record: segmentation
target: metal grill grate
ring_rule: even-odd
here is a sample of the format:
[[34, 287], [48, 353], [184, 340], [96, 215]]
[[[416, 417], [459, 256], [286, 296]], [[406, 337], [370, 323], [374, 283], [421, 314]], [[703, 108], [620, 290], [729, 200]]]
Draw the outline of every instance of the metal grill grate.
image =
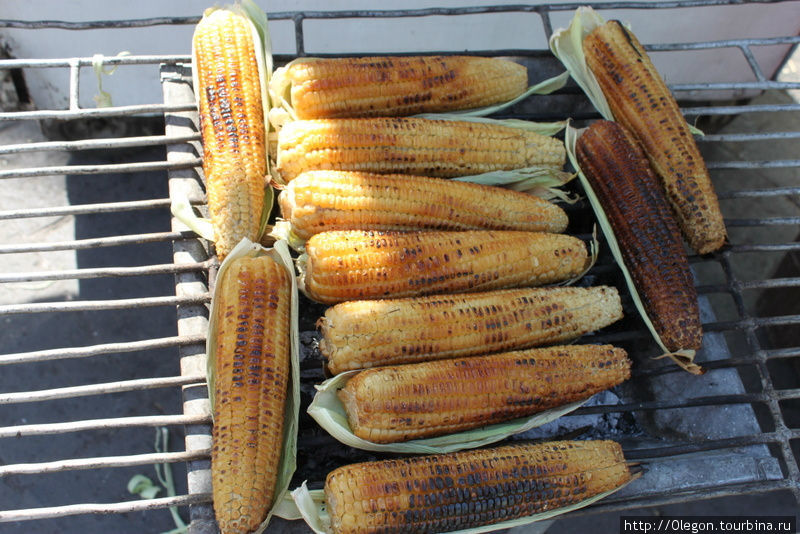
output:
[[[800, 350], [795, 329], [800, 320], [795, 298], [783, 303], [776, 295], [796, 295], [800, 280], [796, 266], [800, 242], [782, 236], [800, 223], [797, 149], [779, 150], [800, 138], [800, 103], [751, 97], [800, 89], [799, 82], [775, 80], [761, 69], [755, 53], [760, 47], [797, 46], [798, 36], [652, 45], [647, 48], [657, 55], [721, 48], [739, 50], [754, 78], [714, 83], [683, 82], [670, 85], [678, 95], [691, 96], [682, 109], [690, 120], [701, 118], [707, 133], [700, 143], [718, 190], [731, 234], [731, 246], [712, 256], [691, 258], [701, 297], [706, 344], [700, 358], [708, 373], [702, 378], [688, 378], [669, 364], [647, 359], [654, 352], [628, 298], [624, 302], [627, 319], [591, 337], [589, 341], [619, 343], [638, 357], [632, 381], [527, 438], [572, 434], [621, 440], [629, 458], [644, 462], [649, 469], [641, 480], [584, 512], [612, 511], [747, 493], [791, 490], [800, 503], [800, 471], [794, 451], [800, 434], [800, 388], [795, 367]], [[125, 312], [134, 308], [177, 309], [177, 331], [150, 338], [133, 323], [127, 332], [133, 338], [0, 354], [4, 377], [44, 374], [54, 361], [74, 361], [88, 367], [96, 360], [127, 355], [149, 364], [156, 355], [176, 363], [172, 373], [148, 374], [141, 378], [63, 385], [34, 391], [10, 377], [0, 392], [0, 414], [29, 403], [57, 403], [69, 398], [93, 407], [126, 392], [146, 401], [159, 391], [174, 403], [143, 415], [113, 412], [111, 417], [85, 418], [67, 416], [62, 420], [31, 424], [4, 416], [0, 420], [0, 476], [6, 482], [61, 472], [103, 474], [108, 467], [126, 474], [156, 463], [187, 464], [187, 478], [177, 496], [140, 500], [111, 491], [103, 504], [83, 503], [22, 508], [6, 498], [0, 521], [10, 522], [88, 514], [124, 514], [173, 506], [189, 507], [194, 533], [213, 529], [209, 475], [210, 429], [204, 375], [204, 349], [209, 291], [217, 267], [205, 244], [174, 219], [171, 228], [147, 229], [137, 223], [128, 233], [51, 242], [25, 238], [0, 246], [3, 256], [92, 250], [112, 265], [117, 247], [172, 246], [172, 258], [137, 266], [89, 266], [57, 270], [26, 269], [0, 273], [1, 284], [32, 284], [174, 275], [175, 293], [144, 296], [0, 304], [8, 341], [19, 317], [55, 317], [63, 313]], [[121, 121], [164, 115], [163, 135], [18, 143], [0, 147], [0, 157], [26, 153], [157, 148], [162, 159], [43, 167], [25, 165], [0, 172], [0, 180], [31, 181], [54, 175], [129, 175], [151, 171], [169, 181], [169, 196], [184, 194], [202, 211], [204, 207], [199, 139], [188, 55], [108, 57], [106, 64], [150, 66], [163, 85], [163, 103], [93, 109], [80, 108], [80, 70], [92, 67], [91, 58], [2, 60], [0, 69], [63, 69], [69, 73], [69, 109], [31, 110], [0, 113], [0, 125], [31, 121], [105, 119]], [[293, 23], [296, 55], [306, 55], [304, 28], [309, 21], [347, 19], [370, 20], [536, 13], [546, 36], [552, 34], [554, 14], [574, 10], [578, 3], [380, 11], [288, 12], [271, 14], [270, 20]], [[371, 454], [345, 450], [307, 418], [301, 417], [299, 468], [294, 480], [319, 487], [328, 469], [346, 462], [372, 458]], [[170, 199], [166, 197], [4, 210], [0, 214], [3, 221], [134, 213], [139, 221], [159, 212], [164, 218]], [[91, 434], [109, 443], [95, 455], [46, 461], [31, 455], [8, 463], [1, 444], [70, 433]], [[556, 95], [517, 105], [506, 115], [539, 121], [570, 116], [579, 123], [597, 117], [576, 87], [570, 85]], [[304, 409], [322, 375], [312, 325], [324, 308], [304, 300], [301, 324], [305, 346], [302, 367]], [[195, 24], [199, 17], [87, 22], [0, 21], [0, 28], [61, 28], [75, 30]], [[113, 436], [146, 430], [166, 426], [186, 436], [176, 453], [121, 445]], [[594, 4], [597, 9], [629, 9], [669, 14], [674, 9], [741, 4], [723, 0], [679, 2]], [[557, 72], [558, 64], [542, 49], [478, 50], [484, 55], [512, 55], [536, 71]], [[625, 286], [609, 255], [604, 254], [583, 283]], [[763, 118], [764, 125], [788, 114], [793, 117], [789, 130], [735, 130], [737, 117]], [[588, 238], [593, 220], [586, 203], [569, 208], [572, 232]], [[751, 279], [744, 268], [769, 256], [784, 259], [775, 271]], [[742, 147], [762, 143], [777, 146], [760, 159], [737, 159]], [[794, 204], [791, 213], [761, 217], [764, 207], [779, 200]], [[724, 90], [740, 100], [712, 101], [704, 97]], [[784, 173], [779, 180], [765, 181], [759, 177], [766, 172]], [[70, 487], [64, 487], [58, 501], [69, 500]], [[277, 55], [279, 64], [295, 55]]]

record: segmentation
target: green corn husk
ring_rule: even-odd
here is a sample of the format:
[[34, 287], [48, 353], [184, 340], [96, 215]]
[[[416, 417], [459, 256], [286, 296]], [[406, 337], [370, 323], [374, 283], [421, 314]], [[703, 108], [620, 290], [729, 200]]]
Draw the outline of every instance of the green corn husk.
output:
[[693, 374], [701, 374], [705, 371], [694, 362], [696, 351], [687, 349], [672, 352], [667, 349], [660, 338], [647, 314], [641, 299], [638, 293], [630, 273], [625, 265], [622, 254], [610, 223], [599, 200], [595, 194], [589, 182], [579, 167], [576, 155], [576, 146], [577, 140], [580, 135], [580, 131], [568, 125], [565, 135], [565, 143], [569, 160], [577, 172], [580, 182], [593, 209], [614, 258], [622, 272], [635, 305], [641, 317], [661, 351], [662, 355], [656, 358], [670, 358], [683, 369]]
[[[578, 8], [568, 28], [556, 30], [550, 38], [549, 45], [552, 52], [562, 63], [575, 81], [581, 88], [597, 110], [605, 119], [614, 121], [614, 118], [606, 99], [594, 75], [587, 66], [582, 47], [583, 39], [596, 28], [603, 25], [606, 21], [595, 11], [590, 6], [583, 6]], [[690, 129], [694, 135], [703, 135], [702, 131], [689, 124]]]
[[345, 372], [335, 376], [316, 386], [317, 392], [307, 411], [318, 424], [336, 439], [346, 445], [360, 449], [381, 452], [432, 454], [452, 452], [491, 444], [511, 436], [551, 422], [583, 405], [588, 399], [572, 403], [535, 414], [533, 416], [520, 418], [479, 428], [446, 435], [397, 443], [378, 444], [365, 440], [354, 435], [347, 421], [345, 410], [336, 392], [343, 387], [349, 379], [360, 371], [356, 370]]
[[[327, 504], [325, 500], [324, 490], [309, 490], [305, 482], [298, 488], [293, 490], [291, 494], [298, 512], [306, 522], [310, 529], [317, 534], [331, 534], [330, 517], [327, 511]], [[614, 493], [627, 485], [642, 474], [638, 473], [632, 476], [630, 481], [614, 489], [599, 494], [574, 504], [525, 517], [501, 522], [490, 525], [454, 531], [450, 534], [477, 534], [512, 528], [550, 519], [566, 513], [586, 507]]]
[[[285, 410], [284, 437], [280, 471], [276, 484], [275, 503], [255, 534], [264, 533], [273, 514], [289, 519], [297, 518], [292, 516], [288, 517], [284, 514], [290, 514], [291, 508], [287, 513], [285, 503], [291, 478], [296, 468], [297, 444], [297, 436], [300, 403], [299, 360], [298, 293], [295, 274], [287, 244], [283, 241], [276, 242], [272, 249], [267, 249], [244, 238], [229, 254], [222, 263], [218, 271], [216, 287], [219, 287], [226, 274], [228, 267], [233, 260], [242, 257], [256, 257], [265, 255], [269, 256], [287, 269], [292, 282], [291, 297], [291, 322], [290, 326], [291, 346], [291, 377]], [[206, 344], [207, 364], [206, 371], [210, 405], [214, 405], [215, 366], [216, 350], [215, 321], [217, 300], [213, 294], [211, 303], [208, 336]]]

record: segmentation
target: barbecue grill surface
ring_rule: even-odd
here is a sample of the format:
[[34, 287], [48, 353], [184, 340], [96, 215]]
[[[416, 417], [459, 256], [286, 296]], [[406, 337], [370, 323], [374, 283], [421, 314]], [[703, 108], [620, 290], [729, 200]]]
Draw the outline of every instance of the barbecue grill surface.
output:
[[[199, 138], [188, 56], [120, 59], [121, 68], [142, 61], [163, 84], [163, 101], [137, 109], [71, 110], [46, 111], [25, 107], [0, 114], [8, 166], [0, 171], [0, 187], [19, 196], [0, 205], [0, 219], [11, 228], [0, 246], [8, 267], [0, 271], [3, 348], [0, 352], [0, 521], [11, 521], [8, 531], [166, 531], [174, 526], [166, 508], [175, 504], [194, 532], [214, 532], [208, 473], [209, 423], [203, 356], [208, 303], [217, 265], [206, 245], [168, 214], [169, 199], [182, 192], [204, 211]], [[561, 437], [608, 438], [622, 442], [628, 458], [645, 464], [646, 476], [580, 514], [623, 511], [677, 503], [701, 515], [690, 503], [700, 499], [782, 491], [800, 498], [800, 471], [793, 451], [800, 426], [796, 359], [800, 354], [796, 325], [800, 323], [797, 226], [800, 221], [797, 148], [800, 105], [786, 96], [785, 89], [800, 89], [800, 83], [775, 81], [758, 71], [729, 84], [678, 83], [672, 89], [701, 100], [682, 100], [684, 112], [708, 134], [700, 143], [722, 201], [732, 243], [722, 253], [690, 259], [697, 279], [706, 336], [699, 362], [710, 370], [702, 377], [690, 377], [668, 362], [648, 358], [657, 353], [627, 296], [623, 297], [626, 319], [582, 341], [617, 343], [634, 355], [634, 378], [554, 423], [512, 439]], [[301, 369], [302, 391], [298, 467], [292, 483], [320, 487], [326, 473], [339, 465], [383, 456], [344, 447], [327, 435], [303, 412], [323, 377], [314, 324], [325, 308], [304, 298], [301, 304]], [[597, 116], [572, 84], [556, 95], [523, 102], [501, 115], [538, 120], [574, 118], [579, 127]], [[125, 483], [137, 472], [154, 479], [153, 463], [171, 464], [178, 494], [144, 501], [126, 492]], [[488, 50], [487, 55], [511, 55], [528, 66], [536, 80], [562, 71], [545, 50]], [[581, 285], [611, 284], [625, 293], [623, 280], [601, 239], [601, 257]], [[595, 222], [586, 202], [568, 207], [571, 233], [589, 238]], [[727, 42], [747, 58], [762, 45], [797, 45], [798, 37]], [[30, 203], [29, 198], [46, 198], [64, 174], [67, 194], [56, 204]], [[97, 124], [87, 119], [97, 113], [108, 137], [123, 123], [123, 135], [108, 142], [92, 140]], [[71, 136], [51, 146], [37, 133], [34, 119], [43, 119], [47, 131]], [[153, 446], [156, 427], [170, 430], [170, 451], [156, 453]], [[701, 95], [722, 90], [748, 96], [739, 100], [707, 101]], [[57, 228], [67, 222], [75, 232], [28, 233], [21, 229]], [[0, 68], [37, 69], [37, 59], [21, 63], [8, 60]], [[678, 53], [695, 44], [655, 46], [659, 54]], [[796, 501], [786, 497], [774, 513], [794, 514]], [[280, 13], [272, 19], [301, 21], [316, 14]], [[63, 254], [74, 255], [74, 269], [54, 269]], [[536, 6], [549, 20], [550, 9], [563, 10], [566, 6]], [[444, 10], [440, 16], [459, 17], [463, 10]], [[345, 14], [373, 19], [377, 13], [360, 12]], [[304, 52], [302, 31], [297, 34], [298, 52]], [[55, 67], [74, 72], [76, 61]], [[197, 18], [170, 21], [190, 25]], [[661, 16], [663, 5], [648, 6]], [[29, 294], [44, 295], [31, 303]], [[741, 513], [739, 504], [728, 513]]]

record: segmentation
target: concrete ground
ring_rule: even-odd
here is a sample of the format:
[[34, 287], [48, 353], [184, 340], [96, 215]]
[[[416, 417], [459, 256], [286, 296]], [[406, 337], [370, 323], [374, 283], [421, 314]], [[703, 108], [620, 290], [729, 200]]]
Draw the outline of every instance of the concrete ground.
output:
[[[1, 317], [0, 354], [170, 336], [175, 334], [175, 312], [171, 306], [123, 311], [23, 314]], [[179, 375], [178, 356], [174, 348], [42, 363], [4, 366], [0, 375], [0, 392], [25, 391], [137, 378]], [[74, 204], [167, 197], [166, 174], [159, 171], [116, 175], [70, 176], [0, 180], [0, 211], [23, 207]], [[32, 508], [82, 502], [117, 502], [130, 499], [125, 486], [132, 475], [142, 473], [154, 478], [151, 466], [4, 477], [0, 482], [0, 502], [3, 509]], [[0, 426], [151, 414], [174, 414], [180, 411], [180, 389], [174, 388], [0, 407]], [[16, 220], [0, 224], [0, 244], [81, 239], [109, 235], [169, 231], [169, 216], [167, 209], [119, 213]], [[70, 433], [51, 436], [0, 439], [0, 465], [112, 454], [152, 453], [154, 432], [147, 428], [128, 431]], [[172, 275], [39, 283], [3, 284], [0, 304], [128, 298], [174, 294]], [[0, 273], [171, 263], [171, 244], [159, 243], [68, 252], [3, 255]], [[81, 515], [63, 519], [0, 524], [0, 533], [163, 532], [175, 527], [167, 509], [150, 512], [104, 516]], [[637, 510], [631, 515], [796, 515], [797, 505], [790, 493], [781, 492], [693, 502]], [[39, 153], [1, 158], [0, 168], [65, 165], [164, 160], [163, 148], [128, 151], [61, 153]], [[620, 513], [570, 517], [556, 521], [547, 530], [548, 534], [583, 532], [618, 532]], [[800, 130], [798, 115], [772, 113], [768, 117], [769, 125], [758, 122], [758, 117], [742, 116], [723, 126], [720, 131]], [[797, 169], [765, 171], [756, 183], [742, 184], [743, 177], [732, 172], [722, 187], [755, 189], [797, 184]], [[779, 143], [738, 144], [720, 148], [736, 152], [725, 159], [759, 160], [777, 157], [792, 158]], [[761, 255], [740, 263], [742, 279], [767, 279], [781, 267], [784, 257]], [[45, 139], [35, 123], [14, 123], [0, 130], [0, 145]], [[759, 217], [797, 215], [797, 198], [771, 198], [759, 204]], [[772, 227], [769, 241], [788, 242], [798, 233], [795, 227]], [[302, 524], [275, 522], [270, 532], [304, 532]], [[733, 241], [762, 238], [746, 233], [764, 231], [737, 227], [731, 231]], [[767, 309], [782, 296], [766, 293], [749, 304]], [[752, 215], [737, 211], [738, 202], [726, 201], [724, 208], [729, 218], [744, 218]], [[732, 313], [724, 297], [713, 299], [719, 316], [726, 319]], [[186, 480], [181, 464], [173, 466], [179, 493]], [[170, 428], [172, 442], [179, 451], [183, 440], [180, 427]], [[787, 95], [766, 95], [758, 103], [786, 102]], [[538, 526], [514, 528], [513, 534], [542, 532]]]

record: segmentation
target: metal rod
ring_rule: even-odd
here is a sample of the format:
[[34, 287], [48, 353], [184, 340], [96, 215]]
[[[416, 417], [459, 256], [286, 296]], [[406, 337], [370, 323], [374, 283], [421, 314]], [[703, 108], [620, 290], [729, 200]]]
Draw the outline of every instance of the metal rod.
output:
[[204, 382], [207, 378], [203, 375], [187, 375], [181, 376], [139, 379], [59, 388], [35, 391], [26, 391], [6, 393], [0, 393], [0, 405], [47, 401], [96, 395], [153, 389], [167, 387], [181, 386], [194, 383]]
[[205, 451], [153, 453], [133, 455], [92, 458], [70, 459], [48, 462], [20, 464], [10, 464], [0, 466], [0, 477], [13, 475], [36, 474], [43, 474], [76, 470], [147, 465], [188, 461], [210, 457], [210, 450]]
[[[48, 68], [67, 68], [74, 64], [81, 67], [93, 67], [93, 57], [81, 57], [79, 58], [47, 58], [25, 59], [0, 59], [0, 69]], [[150, 55], [104, 56], [103, 61], [104, 65], [143, 65], [147, 64], [158, 65], [163, 63], [172, 64], [183, 62], [190, 63], [192, 59], [190, 55], [171, 55]], [[1, 28], [4, 21], [0, 21]]]
[[190, 272], [206, 270], [211, 262], [200, 263], [178, 265], [172, 264], [150, 265], [145, 266], [129, 267], [91, 268], [33, 273], [27, 272], [0, 274], [0, 283], [36, 282], [40, 281], [86, 279], [91, 279], [107, 277], [117, 277], [140, 276], [167, 274], [175, 274], [179, 272]]
[[800, 224], [800, 216], [794, 217], [777, 217], [758, 219], [725, 219], [725, 224], [729, 227], [754, 227], [777, 226], [795, 226]]
[[800, 195], [800, 187], [780, 187], [772, 189], [746, 190], [718, 192], [717, 196], [721, 199], [754, 198], [759, 197], [785, 196]]
[[78, 59], [69, 60], [69, 109], [72, 111], [78, 111], [80, 108], [79, 104], [80, 86], [80, 68]]
[[35, 424], [0, 427], [0, 438], [16, 438], [28, 436], [36, 436], [88, 431], [126, 428], [170, 426], [208, 423], [211, 419], [209, 415], [198, 415], [190, 416], [182, 415], [162, 415], [113, 418], [63, 422], [53, 423]]
[[57, 119], [62, 120], [67, 120], [81, 118], [95, 118], [128, 117], [138, 115], [160, 115], [166, 112], [185, 111], [195, 107], [187, 105], [179, 106], [174, 106], [163, 104], [145, 104], [141, 105], [116, 106], [100, 108], [88, 108], [76, 110], [37, 110], [17, 112], [0, 112], [0, 122], [4, 121]]
[[[788, 140], [800, 138], [800, 131], [782, 131], [780, 132], [735, 133], [715, 134], [706, 134], [695, 139], [700, 143], [711, 142], [747, 142], [769, 140]], [[800, 107], [796, 110], [800, 112]]]
[[170, 296], [148, 297], [124, 299], [85, 301], [52, 302], [38, 303], [29, 303], [10, 305], [0, 305], [0, 315], [11, 315], [18, 314], [64, 312], [112, 310], [131, 309], [145, 307], [174, 306], [184, 304], [199, 304], [208, 302], [212, 299], [210, 293], [203, 296], [182, 297]]
[[172, 138], [163, 135], [117, 138], [80, 140], [72, 141], [39, 142], [5, 145], [0, 146], [0, 155], [32, 152], [53, 151], [65, 151], [69, 152], [86, 150], [130, 148], [135, 147], [160, 146], [172, 143], [180, 143], [196, 141], [200, 140], [200, 133], [192, 135]]
[[54, 507], [49, 507], [4, 511], [0, 511], [0, 522], [9, 522], [42, 519], [59, 518], [82, 514], [99, 514], [128, 513], [165, 508], [176, 506], [186, 506], [211, 502], [212, 498], [211, 494], [195, 494], [172, 497], [168, 497], [117, 503], [96, 503], [78, 504]]
[[74, 165], [43, 167], [0, 171], [0, 179], [21, 178], [39, 177], [59, 175], [84, 175], [107, 174], [137, 172], [162, 171], [166, 170], [191, 168], [202, 164], [202, 160], [198, 157], [194, 161], [176, 164], [163, 161], [151, 162], [141, 162], [118, 164], [86, 165]]
[[[21, 218], [50, 217], [58, 217], [68, 215], [77, 215], [131, 211], [149, 209], [169, 208], [172, 201], [168, 198], [136, 201], [112, 202], [108, 203], [88, 204], [13, 210], [0, 211], [0, 220], [5, 220]], [[202, 204], [204, 200], [193, 199], [191, 204]]]
[[138, 234], [96, 238], [46, 243], [25, 243], [4, 245], [0, 246], [0, 254], [8, 254], [65, 250], [78, 250], [103, 247], [166, 241], [184, 239], [194, 237], [192, 232], [159, 232], [158, 233]]
[[50, 361], [63, 359], [82, 358], [108, 354], [123, 353], [159, 349], [205, 343], [206, 335], [189, 335], [150, 339], [137, 341], [101, 344], [91, 346], [75, 347], [69, 347], [28, 352], [7, 354], [0, 355], [0, 365]]
[[761, 161], [726, 161], [722, 162], [716, 161], [708, 161], [707, 166], [709, 170], [729, 169], [750, 169], [789, 168], [800, 167], [800, 160], [765, 160]]

